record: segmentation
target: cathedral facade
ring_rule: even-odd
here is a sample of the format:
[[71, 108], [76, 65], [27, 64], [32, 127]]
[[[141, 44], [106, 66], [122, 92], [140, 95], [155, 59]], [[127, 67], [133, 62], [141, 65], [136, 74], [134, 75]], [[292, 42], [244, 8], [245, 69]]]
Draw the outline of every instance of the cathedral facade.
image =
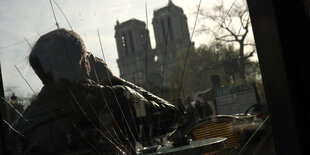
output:
[[146, 26], [145, 22], [135, 19], [131, 19], [121, 23], [117, 22], [115, 28], [115, 38], [117, 47], [118, 55], [117, 61], [120, 72], [120, 77], [136, 84], [164, 98], [169, 99], [171, 98], [170, 93], [171, 89], [177, 89], [169, 86], [171, 82], [169, 78], [176, 61], [176, 57], [180, 51], [188, 49], [191, 44], [187, 22], [187, 18], [182, 9], [174, 4], [170, 1], [168, 5], [162, 8], [155, 10], [152, 22], [155, 36], [156, 45], [155, 49], [152, 49], [148, 30]]

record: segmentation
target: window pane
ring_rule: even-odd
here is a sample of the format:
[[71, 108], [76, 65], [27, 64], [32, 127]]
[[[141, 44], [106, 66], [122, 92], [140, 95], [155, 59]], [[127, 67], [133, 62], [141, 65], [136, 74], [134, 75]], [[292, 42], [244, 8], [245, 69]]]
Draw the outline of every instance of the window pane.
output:
[[28, 153], [33, 154], [51, 153], [60, 154], [135, 154], [159, 153], [198, 154], [248, 154], [253, 151], [259, 154], [275, 154], [269, 116], [250, 18], [246, 2], [242, 0], [222, 1], [218, 0], [200, 1], [162, 0], [142, 2], [134, 1], [129, 2], [109, 1], [101, 2], [89, 1], [75, 1], [61, 2], [54, 1], [46, 2], [20, 2], [14, 1], [0, 2], [0, 6], [4, 13], [0, 15], [3, 26], [0, 33], [5, 39], [1, 40], [0, 57], [4, 94], [2, 108], [2, 119], [4, 132], [9, 153], [16, 154]]

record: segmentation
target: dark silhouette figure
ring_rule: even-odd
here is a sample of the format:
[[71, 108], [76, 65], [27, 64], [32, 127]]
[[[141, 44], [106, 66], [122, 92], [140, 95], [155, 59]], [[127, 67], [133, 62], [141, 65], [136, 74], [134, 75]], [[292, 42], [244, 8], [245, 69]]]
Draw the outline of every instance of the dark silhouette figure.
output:
[[222, 87], [221, 82], [221, 77], [219, 75], [213, 74], [212, 76], [211, 74], [210, 80], [211, 78], [212, 87], [205, 93], [203, 97], [204, 97], [206, 101], [209, 105], [213, 112], [211, 112], [215, 115], [217, 114], [217, 110], [216, 97], [216, 89], [220, 88]]
[[210, 107], [209, 103], [206, 102], [205, 98], [201, 97], [199, 98], [197, 98], [199, 99], [195, 101], [195, 114], [196, 118], [200, 120], [200, 119], [204, 119], [212, 115], [213, 113], [211, 106]]
[[[37, 97], [27, 108], [23, 114], [24, 118], [19, 117], [12, 127], [16, 130], [10, 130], [10, 138], [15, 142], [11, 145], [17, 145], [19, 149], [9, 150], [14, 154], [30, 154], [34, 155], [63, 154], [135, 154], [135, 142], [140, 140], [141, 135], [153, 137], [161, 135], [170, 131], [175, 122], [173, 118], [178, 115], [178, 109], [164, 100], [131, 83], [113, 76], [111, 72], [104, 61], [98, 58], [94, 57], [91, 53], [87, 53], [83, 42], [79, 35], [74, 32], [63, 29], [59, 29], [50, 32], [40, 37], [33, 48], [29, 56], [29, 62], [32, 67], [44, 85]], [[163, 118], [171, 118], [162, 122], [157, 119], [158, 114]], [[162, 128], [155, 128], [159, 124]], [[153, 119], [155, 121], [145, 121]]]
[[185, 119], [186, 121], [185, 126], [188, 126], [196, 121], [195, 114], [195, 109], [193, 105], [191, 103], [191, 99], [192, 98], [188, 97], [187, 96], [185, 104], [186, 108]]

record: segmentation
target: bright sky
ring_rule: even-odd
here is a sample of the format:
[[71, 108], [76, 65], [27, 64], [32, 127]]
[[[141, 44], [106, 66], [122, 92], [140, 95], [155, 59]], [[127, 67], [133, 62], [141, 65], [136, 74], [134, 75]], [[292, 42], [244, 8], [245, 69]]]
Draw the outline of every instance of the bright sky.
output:
[[[24, 77], [35, 91], [39, 92], [42, 86], [41, 82], [35, 74], [27, 61], [27, 57], [30, 51], [30, 47], [25, 40], [25, 38], [33, 45], [40, 35], [52, 30], [56, 29], [55, 22], [49, 0], [0, 0], [0, 35], [2, 39], [0, 41], [0, 61], [1, 63], [4, 87], [15, 87], [17, 92], [24, 95], [29, 94], [33, 94], [31, 90], [23, 78]], [[100, 47], [97, 34], [97, 28], [100, 32], [103, 48], [107, 64], [115, 75], [120, 75], [116, 61], [117, 57], [117, 51], [114, 36], [114, 28], [116, 21], [123, 22], [132, 18], [146, 21], [145, 3], [147, 3], [148, 25], [150, 31], [151, 43], [153, 47], [155, 46], [152, 23], [153, 13], [154, 10], [162, 7], [167, 6], [168, 0], [86, 0], [56, 0], [72, 26], [73, 30], [79, 34], [84, 40], [87, 50], [102, 58]], [[199, 0], [173, 0], [174, 5], [181, 6], [188, 19], [189, 30], [191, 34], [194, 24], [195, 18], [195, 13]], [[71, 29], [55, 3], [53, 3], [54, 8], [59, 25], [63, 28]], [[203, 0], [201, 6], [204, 7], [210, 7], [215, 0]], [[194, 36], [193, 41], [198, 45], [205, 42], [201, 36]], [[19, 75], [18, 69], [23, 76]]]

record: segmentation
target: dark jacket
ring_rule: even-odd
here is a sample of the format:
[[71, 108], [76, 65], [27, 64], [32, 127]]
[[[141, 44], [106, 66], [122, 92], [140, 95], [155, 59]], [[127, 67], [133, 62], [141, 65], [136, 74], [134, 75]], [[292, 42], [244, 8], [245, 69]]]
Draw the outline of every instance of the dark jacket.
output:
[[[135, 141], [139, 139], [140, 132], [138, 127], [144, 125], [139, 120], [156, 118], [155, 114], [163, 117], [173, 117], [177, 112], [176, 108], [160, 99], [150, 95], [145, 95], [145, 98], [129, 87], [117, 85], [113, 86], [103, 86], [90, 84], [85, 85], [62, 82], [51, 86], [44, 86], [35, 101], [30, 104], [23, 114], [26, 119], [20, 118], [15, 122], [13, 126], [20, 134], [10, 130], [10, 138], [15, 140], [15, 144], [19, 144], [20, 154], [88, 154], [114, 154], [122, 152], [129, 153], [129, 149], [133, 148]], [[160, 124], [162, 127], [159, 132], [154, 132], [154, 136], [167, 133], [174, 122], [172, 119]], [[137, 111], [136, 105], [144, 105], [146, 116]], [[159, 123], [155, 121], [150, 124], [157, 125]]]
[[146, 127], [146, 123], [143, 129], [143, 133], [149, 133], [140, 136], [150, 137], [159, 136], [171, 131], [176, 128], [167, 128], [168, 125], [169, 127], [172, 119], [175, 125], [180, 120], [175, 119], [181, 119], [181, 114], [180, 110], [165, 100], [138, 86], [130, 82], [118, 77], [114, 76], [108, 67], [104, 60], [101, 59], [94, 56], [90, 53], [88, 53], [87, 58], [89, 65], [89, 69], [90, 79], [104, 86], [106, 85], [110, 86], [119, 85], [126, 86], [132, 89], [136, 92], [141, 95], [150, 102], [152, 102], [151, 106], [147, 107], [147, 111], [148, 115], [145, 117], [140, 117], [138, 122], [152, 122], [152, 124], [148, 124], [148, 126], [152, 126], [152, 130], [151, 127]]

